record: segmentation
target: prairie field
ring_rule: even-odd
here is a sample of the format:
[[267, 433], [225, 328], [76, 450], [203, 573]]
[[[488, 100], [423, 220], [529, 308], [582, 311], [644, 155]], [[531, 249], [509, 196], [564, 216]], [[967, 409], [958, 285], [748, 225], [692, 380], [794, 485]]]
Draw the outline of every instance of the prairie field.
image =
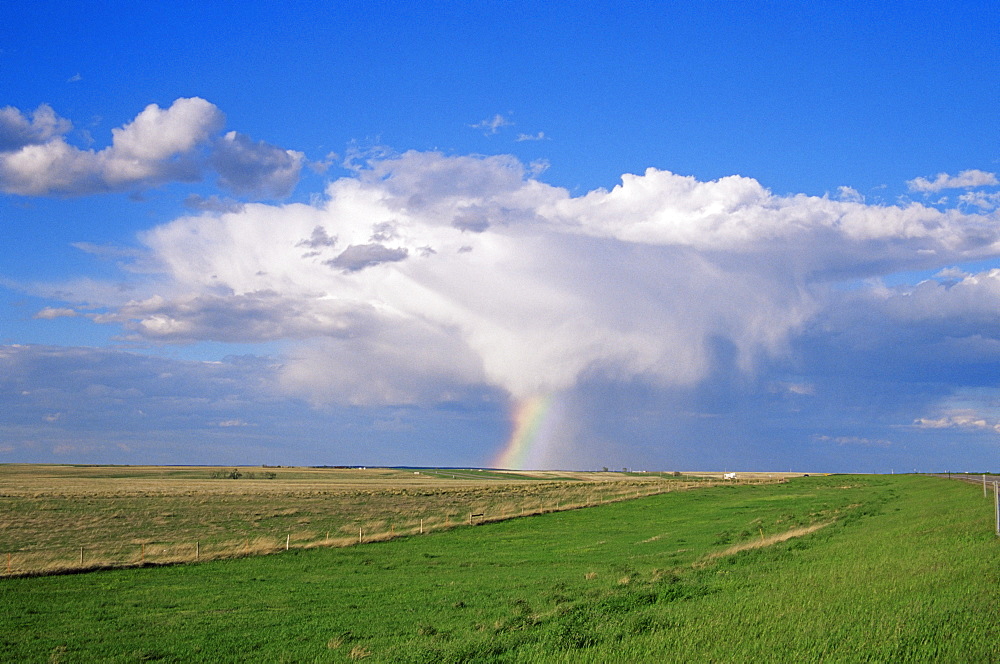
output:
[[1000, 660], [1000, 542], [993, 530], [993, 496], [984, 499], [981, 487], [940, 478], [898, 475], [805, 477], [782, 483], [707, 486], [686, 491], [659, 492], [644, 497], [341, 548], [323, 547], [184, 565], [97, 570], [89, 573], [0, 579], [4, 627], [0, 632], [0, 656], [4, 661], [103, 662], [631, 662], [750, 661], [987, 662]]
[[[281, 551], [287, 547], [340, 546], [469, 524], [567, 509], [717, 483], [712, 476], [686, 477], [651, 473], [515, 472], [450, 469], [262, 468], [0, 465], [0, 575], [16, 575], [130, 564], [182, 562]], [[779, 481], [776, 475], [743, 481]]]

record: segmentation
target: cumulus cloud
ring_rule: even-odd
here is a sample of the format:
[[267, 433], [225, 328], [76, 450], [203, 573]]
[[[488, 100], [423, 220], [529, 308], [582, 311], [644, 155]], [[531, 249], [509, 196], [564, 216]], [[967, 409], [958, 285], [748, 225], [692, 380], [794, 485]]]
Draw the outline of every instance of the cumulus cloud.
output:
[[[248, 205], [182, 217], [141, 236], [160, 275], [148, 294], [93, 317], [123, 326], [134, 338], [157, 342], [298, 340], [280, 371], [283, 388], [316, 402], [397, 403], [450, 400], [479, 389], [499, 389], [517, 398], [573, 388], [585, 380], [638, 381], [672, 388], [693, 387], [724, 370], [747, 376], [793, 352], [794, 342], [822, 329], [846, 329], [862, 314], [896, 321], [898, 331], [918, 320], [928, 340], [945, 334], [934, 320], [966, 321], [963, 335], [990, 329], [1000, 275], [973, 275], [950, 287], [939, 279], [906, 293], [881, 287], [841, 290], [833, 286], [905, 270], [934, 269], [1000, 254], [1000, 234], [995, 216], [936, 209], [915, 203], [903, 206], [868, 205], [857, 199], [773, 194], [751, 178], [734, 176], [708, 182], [656, 169], [623, 177], [620, 185], [576, 196], [543, 182], [512, 156], [447, 156], [429, 151], [369, 159], [354, 175], [331, 182], [324, 198], [308, 205]], [[816, 378], [787, 380], [791, 396], [812, 394]]]
[[837, 196], [839, 200], [847, 202], [858, 203], [864, 203], [864, 197], [856, 190], [847, 186], [839, 186]]
[[992, 186], [1000, 184], [995, 174], [990, 172], [986, 172], [976, 169], [963, 170], [957, 175], [953, 176], [946, 173], [939, 173], [933, 180], [921, 176], [907, 182], [910, 190], [927, 193], [936, 192], [946, 189], [969, 189], [984, 186]]
[[43, 144], [56, 137], [66, 133], [71, 129], [71, 123], [67, 120], [58, 117], [50, 106], [43, 104], [30, 114], [30, 118], [14, 107], [8, 106], [0, 109], [0, 153], [17, 151], [27, 146]]
[[72, 127], [69, 121], [58, 117], [48, 105], [39, 106], [29, 117], [11, 106], [0, 110], [0, 191], [27, 196], [66, 195], [70, 196], [147, 188], [173, 181], [198, 181], [210, 165], [219, 175], [220, 184], [235, 193], [274, 198], [287, 196], [298, 180], [304, 156], [299, 153], [252, 140], [234, 131], [216, 138], [224, 123], [224, 116], [216, 106], [202, 98], [178, 98], [167, 109], [151, 103], [130, 123], [112, 130], [112, 144], [102, 150], [80, 149], [67, 142], [66, 137]]

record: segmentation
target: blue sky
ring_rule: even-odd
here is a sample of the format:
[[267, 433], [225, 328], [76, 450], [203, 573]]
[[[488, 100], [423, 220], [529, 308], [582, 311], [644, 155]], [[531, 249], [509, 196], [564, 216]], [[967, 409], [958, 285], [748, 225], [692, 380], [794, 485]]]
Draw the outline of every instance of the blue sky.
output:
[[518, 406], [545, 398], [545, 434], [529, 441], [531, 465], [578, 468], [757, 469], [834, 471], [995, 470], [1000, 442], [1000, 10], [983, 3], [591, 3], [546, 7], [522, 3], [246, 3], [239, 11], [211, 2], [148, 6], [39, 2], [0, 9], [0, 413], [0, 462], [275, 464], [489, 465], [509, 443]]

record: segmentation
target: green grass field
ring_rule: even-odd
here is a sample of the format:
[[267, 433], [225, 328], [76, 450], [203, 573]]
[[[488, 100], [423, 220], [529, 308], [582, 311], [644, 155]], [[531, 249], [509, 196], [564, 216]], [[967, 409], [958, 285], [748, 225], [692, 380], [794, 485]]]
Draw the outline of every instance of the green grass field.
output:
[[0, 580], [2, 658], [12, 662], [217, 662], [340, 662], [357, 660], [395, 662], [920, 661], [990, 662], [1000, 660], [1000, 542], [993, 532], [992, 504], [975, 485], [915, 476], [834, 476], [805, 478], [778, 485], [707, 488], [340, 549], [324, 548], [209, 563]]

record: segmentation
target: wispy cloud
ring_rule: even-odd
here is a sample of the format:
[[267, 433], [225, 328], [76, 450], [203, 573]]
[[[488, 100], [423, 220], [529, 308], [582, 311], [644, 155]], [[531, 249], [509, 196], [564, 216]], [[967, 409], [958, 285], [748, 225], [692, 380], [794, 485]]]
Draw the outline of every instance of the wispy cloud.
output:
[[519, 133], [516, 139], [514, 139], [518, 142], [531, 141], [539, 141], [548, 140], [548, 138], [544, 132], [540, 131], [536, 134], [530, 135], [529, 134]]
[[497, 134], [500, 129], [507, 126], [512, 126], [514, 123], [507, 118], [500, 114], [496, 114], [491, 118], [485, 119], [477, 123], [468, 125], [471, 128], [483, 130], [485, 135], [492, 135]]
[[865, 437], [851, 436], [839, 436], [815, 435], [812, 439], [821, 442], [825, 442], [834, 443], [838, 445], [876, 447], [889, 447], [893, 445], [892, 441], [885, 439], [873, 439]]
[[975, 207], [983, 211], [989, 211], [1000, 207], [1000, 192], [993, 192], [972, 191], [963, 193], [959, 197], [959, 201], [963, 204]]
[[61, 308], [45, 307], [36, 314], [34, 318], [50, 320], [65, 317], [75, 317], [80, 314], [75, 310], [70, 308]]
[[252, 425], [245, 421], [241, 419], [227, 419], [214, 423], [214, 427], [215, 426], [223, 428], [242, 427], [247, 427]]

